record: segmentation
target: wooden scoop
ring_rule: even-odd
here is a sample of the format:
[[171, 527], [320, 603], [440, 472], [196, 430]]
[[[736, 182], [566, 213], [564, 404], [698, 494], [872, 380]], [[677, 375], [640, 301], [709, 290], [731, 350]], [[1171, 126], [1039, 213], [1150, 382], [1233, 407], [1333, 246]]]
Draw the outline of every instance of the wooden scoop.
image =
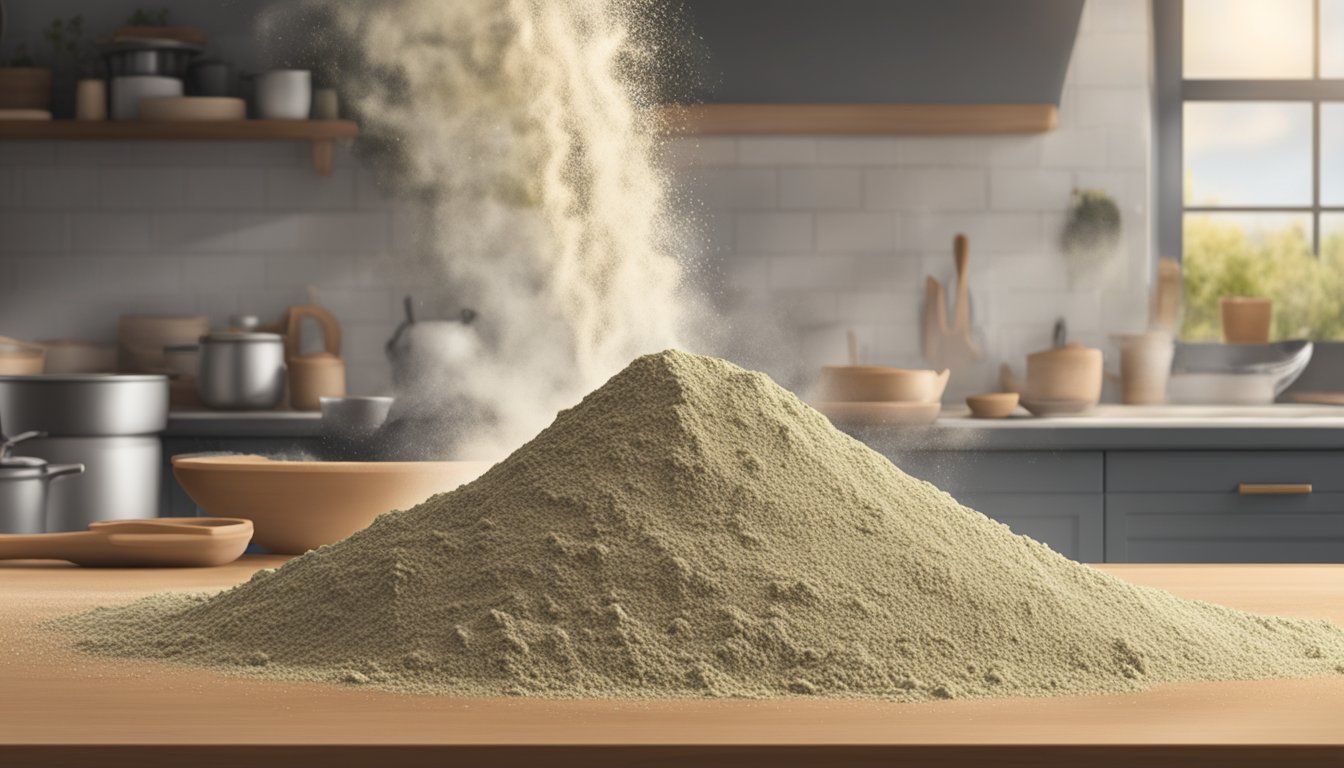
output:
[[0, 559], [52, 559], [69, 561], [82, 566], [109, 567], [206, 567], [227, 564], [241, 556], [252, 537], [253, 526], [250, 520], [227, 518], [160, 518], [94, 522], [87, 531], [25, 535], [0, 535]]

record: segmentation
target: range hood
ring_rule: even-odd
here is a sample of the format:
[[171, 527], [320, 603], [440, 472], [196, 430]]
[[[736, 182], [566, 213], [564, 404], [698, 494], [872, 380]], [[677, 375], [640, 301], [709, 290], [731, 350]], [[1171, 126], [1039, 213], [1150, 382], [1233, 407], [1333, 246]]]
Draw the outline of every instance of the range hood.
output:
[[685, 21], [703, 49], [696, 58], [700, 72], [687, 100], [666, 110], [672, 131], [711, 133], [1018, 133], [1047, 131], [1054, 127], [1064, 79], [1077, 33], [1084, 0], [721, 0], [681, 0]]

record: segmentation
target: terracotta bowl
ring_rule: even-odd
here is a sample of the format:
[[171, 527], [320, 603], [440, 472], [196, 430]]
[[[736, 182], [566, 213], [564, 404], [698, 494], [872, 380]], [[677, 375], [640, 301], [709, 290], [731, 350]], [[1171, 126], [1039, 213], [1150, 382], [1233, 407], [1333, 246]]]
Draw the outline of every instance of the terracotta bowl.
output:
[[966, 402], [974, 417], [992, 419], [1005, 418], [1011, 415], [1016, 409], [1019, 403], [1019, 394], [1012, 392], [1003, 392], [966, 396]]
[[436, 493], [450, 491], [478, 477], [493, 465], [487, 462], [461, 461], [439, 462], [346, 462], [276, 461], [253, 455], [184, 456], [172, 458], [173, 472], [181, 486], [208, 516], [250, 519], [255, 527], [254, 542], [276, 554], [298, 554], [345, 538], [369, 525], [379, 514], [413, 507]]
[[819, 399], [828, 402], [861, 402], [865, 403], [884, 402], [929, 403], [940, 401], [951, 371], [915, 370], [876, 366], [823, 366]]

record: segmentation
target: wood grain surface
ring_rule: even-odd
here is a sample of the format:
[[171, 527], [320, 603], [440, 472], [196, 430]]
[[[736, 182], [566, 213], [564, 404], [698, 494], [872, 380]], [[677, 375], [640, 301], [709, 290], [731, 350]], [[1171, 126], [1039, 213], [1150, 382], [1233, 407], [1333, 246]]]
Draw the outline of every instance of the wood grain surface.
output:
[[663, 131], [672, 134], [818, 134], [863, 135], [1019, 134], [1040, 133], [1052, 130], [1058, 122], [1058, 108], [1053, 104], [872, 104], [788, 103], [723, 103], [691, 105], [668, 105], [661, 108]]
[[[829, 699], [653, 701], [482, 699], [401, 695], [333, 685], [261, 681], [160, 663], [100, 660], [69, 651], [63, 638], [34, 626], [45, 618], [97, 605], [122, 603], [156, 590], [215, 590], [240, 582], [258, 568], [276, 566], [282, 558], [251, 557], [214, 569], [92, 570], [52, 564], [10, 563], [0, 567], [0, 766], [87, 765], [117, 766], [310, 765], [627, 765], [982, 765], [1191, 765], [1216, 758], [1221, 766], [1278, 763], [1344, 765], [1344, 677], [1169, 685], [1133, 695], [955, 701], [914, 704]], [[1344, 620], [1344, 566], [1131, 566], [1103, 568], [1132, 581], [1253, 611]]]

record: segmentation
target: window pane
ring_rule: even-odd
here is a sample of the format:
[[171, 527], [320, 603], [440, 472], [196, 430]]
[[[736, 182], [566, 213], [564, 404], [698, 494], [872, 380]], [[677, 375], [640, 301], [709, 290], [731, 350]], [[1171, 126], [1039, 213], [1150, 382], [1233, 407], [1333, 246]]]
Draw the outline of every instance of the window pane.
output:
[[1190, 79], [1312, 78], [1313, 0], [1185, 0], [1183, 32], [1184, 77]]
[[1320, 45], [1321, 51], [1321, 75], [1325, 78], [1344, 78], [1344, 0], [1322, 0], [1321, 13]]
[[1321, 194], [1322, 204], [1328, 206], [1344, 206], [1344, 103], [1326, 103], [1321, 106]]
[[1324, 213], [1321, 217], [1321, 253], [1323, 259], [1331, 259], [1340, 264], [1344, 265], [1344, 213]]
[[1303, 103], [1267, 102], [1187, 102], [1184, 106], [1185, 201], [1187, 206], [1310, 205], [1312, 196], [1311, 147], [1311, 105]]
[[1183, 267], [1185, 290], [1182, 336], [1188, 340], [1216, 340], [1220, 338], [1220, 300], [1227, 296], [1266, 296], [1274, 300], [1273, 338], [1334, 337], [1341, 320], [1333, 299], [1325, 298], [1330, 291], [1316, 289], [1337, 283], [1338, 270], [1316, 258], [1311, 249], [1311, 216], [1306, 213], [1194, 213], [1185, 215]]

